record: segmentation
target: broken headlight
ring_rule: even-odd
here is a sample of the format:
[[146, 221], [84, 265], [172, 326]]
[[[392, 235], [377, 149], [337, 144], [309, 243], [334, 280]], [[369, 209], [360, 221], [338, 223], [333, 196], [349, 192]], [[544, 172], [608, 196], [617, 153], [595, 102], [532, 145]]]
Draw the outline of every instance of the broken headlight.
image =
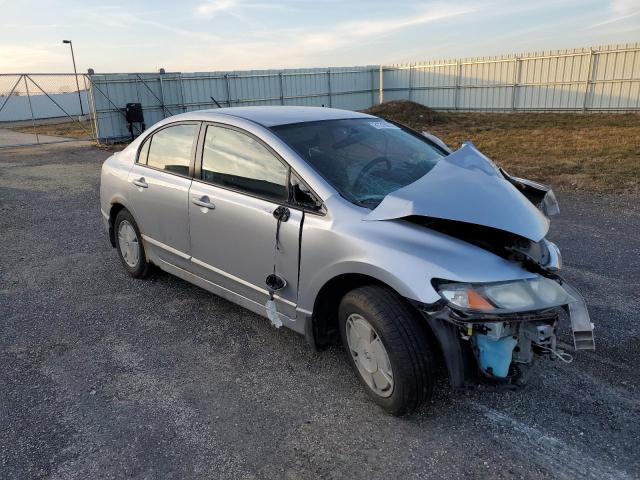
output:
[[557, 282], [541, 276], [531, 279], [480, 284], [460, 283], [440, 283], [437, 288], [441, 296], [454, 308], [465, 311], [485, 313], [509, 313], [539, 310], [568, 304], [574, 300]]

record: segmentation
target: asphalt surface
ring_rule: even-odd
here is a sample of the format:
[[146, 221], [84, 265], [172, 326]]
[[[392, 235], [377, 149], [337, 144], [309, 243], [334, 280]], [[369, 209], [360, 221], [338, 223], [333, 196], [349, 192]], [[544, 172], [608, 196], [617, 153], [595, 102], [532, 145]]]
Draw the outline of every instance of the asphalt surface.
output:
[[564, 250], [565, 275], [583, 291], [596, 325], [596, 352], [579, 353], [574, 363], [544, 362], [535, 371], [528, 390], [512, 393], [475, 392], [455, 395], [444, 388], [422, 411], [404, 418], [389, 417], [367, 400], [339, 347], [313, 354], [296, 333], [272, 328], [268, 321], [176, 278], [159, 272], [147, 281], [128, 278], [102, 229], [98, 201], [99, 168], [109, 153], [93, 147], [63, 145], [0, 151], [0, 475], [3, 479], [170, 478], [423, 478], [427, 477], [510, 478], [640, 478], [640, 333], [640, 197], [595, 197], [583, 194], [559, 194], [563, 214], [554, 221], [550, 237]]

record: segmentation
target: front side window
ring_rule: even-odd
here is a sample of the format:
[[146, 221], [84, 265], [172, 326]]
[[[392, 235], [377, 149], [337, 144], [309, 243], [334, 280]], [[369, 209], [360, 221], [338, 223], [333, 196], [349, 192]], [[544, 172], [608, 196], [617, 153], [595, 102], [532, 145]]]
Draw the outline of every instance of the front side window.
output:
[[208, 125], [204, 141], [201, 176], [204, 181], [238, 190], [277, 201], [286, 201], [288, 193], [287, 184], [288, 167], [281, 162], [261, 143], [250, 136], [232, 129]]
[[291, 147], [346, 198], [354, 203], [370, 208], [375, 208], [387, 194], [412, 183], [428, 173], [446, 154], [430, 142], [395, 125], [377, 118], [361, 118], [357, 119], [331, 120], [285, 125], [272, 127], [273, 131]]
[[147, 166], [177, 174], [187, 176], [189, 175], [189, 167], [191, 162], [193, 145], [198, 126], [196, 125], [177, 125], [165, 128], [152, 135], [150, 139], [146, 141], [141, 150], [139, 159], [139, 163], [144, 163], [145, 157]]

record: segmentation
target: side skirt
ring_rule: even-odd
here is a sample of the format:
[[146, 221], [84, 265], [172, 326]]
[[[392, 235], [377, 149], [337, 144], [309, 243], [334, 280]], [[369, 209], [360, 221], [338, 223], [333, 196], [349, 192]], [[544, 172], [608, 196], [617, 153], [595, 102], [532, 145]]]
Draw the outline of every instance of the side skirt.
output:
[[[251, 311], [268, 319], [265, 306], [205, 279], [164, 260], [159, 258], [154, 258], [154, 263], [161, 269], [184, 280]], [[305, 334], [304, 322], [298, 322], [279, 312], [277, 312], [284, 326], [301, 334]]]

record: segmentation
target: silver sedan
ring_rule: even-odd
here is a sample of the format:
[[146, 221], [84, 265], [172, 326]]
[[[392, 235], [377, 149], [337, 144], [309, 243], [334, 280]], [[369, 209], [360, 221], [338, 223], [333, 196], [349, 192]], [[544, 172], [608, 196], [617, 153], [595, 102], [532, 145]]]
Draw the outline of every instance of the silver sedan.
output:
[[101, 209], [106, 229], [125, 269], [135, 278], [143, 278], [155, 266], [265, 317], [277, 328], [284, 326], [304, 335], [311, 348], [319, 350], [333, 343], [343, 343], [350, 363], [372, 400], [396, 416], [416, 409], [432, 395], [436, 365], [443, 365], [453, 388], [463, 389], [482, 384], [489, 388], [517, 388], [525, 383], [528, 369], [536, 357], [554, 357], [569, 363], [573, 357], [555, 341], [559, 322], [569, 319], [576, 349], [594, 349], [592, 326], [583, 298], [560, 275], [560, 250], [546, 238], [550, 216], [559, 211], [556, 199], [549, 187], [508, 175], [468, 142], [454, 153], [438, 138], [371, 115], [335, 109], [304, 107], [244, 107], [192, 112], [168, 118], [151, 127], [123, 150], [104, 161], [101, 178]]

